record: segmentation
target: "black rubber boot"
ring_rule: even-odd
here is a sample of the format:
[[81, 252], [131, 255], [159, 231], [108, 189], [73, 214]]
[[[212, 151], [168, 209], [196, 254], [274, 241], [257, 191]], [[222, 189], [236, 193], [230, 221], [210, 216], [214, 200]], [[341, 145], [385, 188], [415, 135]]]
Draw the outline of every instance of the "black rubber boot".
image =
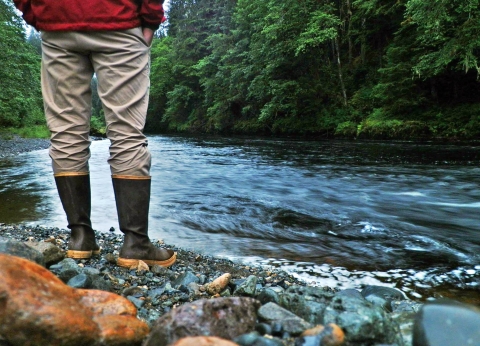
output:
[[138, 266], [139, 260], [143, 261], [148, 265], [159, 265], [165, 267], [173, 265], [176, 260], [176, 253], [171, 250], [163, 249], [155, 247], [151, 242], [148, 235], [148, 219], [150, 198], [151, 182], [150, 177], [138, 176], [122, 176], [114, 175], [112, 177], [120, 229], [124, 234], [124, 243], [120, 251], [117, 265], [123, 267], [130, 268]]
[[68, 246], [66, 257], [78, 259], [86, 259], [92, 256], [100, 253], [100, 248], [96, 242], [95, 238], [95, 234], [92, 228], [90, 218], [91, 204], [90, 178], [88, 173], [73, 173], [67, 173], [55, 174], [55, 180], [59, 196], [68, 220], [68, 228], [71, 229], [71, 235]]

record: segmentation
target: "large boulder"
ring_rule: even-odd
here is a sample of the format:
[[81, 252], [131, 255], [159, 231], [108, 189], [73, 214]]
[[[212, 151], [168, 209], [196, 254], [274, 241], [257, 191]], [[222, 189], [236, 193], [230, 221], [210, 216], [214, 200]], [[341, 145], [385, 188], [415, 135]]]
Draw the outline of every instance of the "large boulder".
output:
[[414, 324], [413, 343], [414, 346], [439, 346], [462, 345], [480, 345], [480, 310], [474, 307], [451, 300], [446, 299], [442, 299], [431, 302], [425, 304], [416, 315]]
[[0, 253], [24, 258], [34, 262], [42, 266], [45, 266], [45, 260], [43, 254], [36, 249], [29, 246], [22, 242], [17, 241], [6, 238], [0, 237]]
[[4, 339], [14, 346], [37, 346], [46, 345], [55, 346], [94, 345], [116, 346], [139, 345], [149, 332], [148, 327], [144, 322], [137, 319], [135, 306], [125, 298], [109, 292], [97, 290], [82, 290], [69, 287], [48, 270], [34, 263], [22, 258], [8, 255], [0, 254], [0, 321], [0, 339]]
[[260, 305], [258, 301], [254, 299], [245, 297], [232, 297], [229, 298], [204, 299], [192, 302], [181, 306], [160, 317], [155, 323], [149, 336], [144, 346], [167, 346], [185, 337], [194, 336], [215, 336], [230, 340], [238, 336], [254, 329], [257, 316], [257, 311]]

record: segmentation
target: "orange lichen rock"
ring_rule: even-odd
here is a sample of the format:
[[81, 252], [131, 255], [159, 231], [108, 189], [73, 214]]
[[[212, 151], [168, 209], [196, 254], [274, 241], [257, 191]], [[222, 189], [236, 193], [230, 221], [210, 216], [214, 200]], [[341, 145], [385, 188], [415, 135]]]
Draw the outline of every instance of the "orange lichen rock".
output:
[[47, 269], [25, 259], [0, 253], [0, 323], [0, 335], [13, 345], [32, 346], [49, 345], [53, 346], [88, 345], [139, 345], [149, 332], [149, 328], [144, 322], [137, 319], [135, 306], [125, 298], [109, 292], [97, 290], [87, 290], [75, 289], [66, 285]]
[[342, 330], [337, 324], [330, 323], [325, 326], [321, 325], [318, 325], [312, 328], [305, 330], [300, 336], [317, 336], [321, 341], [321, 346], [339, 346], [343, 344], [345, 340], [345, 336]]

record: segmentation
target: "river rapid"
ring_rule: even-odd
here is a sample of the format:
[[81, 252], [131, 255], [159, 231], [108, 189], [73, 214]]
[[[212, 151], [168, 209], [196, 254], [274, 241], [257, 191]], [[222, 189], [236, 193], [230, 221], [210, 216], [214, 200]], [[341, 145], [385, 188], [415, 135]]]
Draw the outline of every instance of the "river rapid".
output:
[[[411, 298], [419, 300], [443, 296], [480, 305], [480, 146], [405, 142], [305, 141], [268, 139], [168, 136], [149, 136], [149, 147], [153, 156], [152, 177], [152, 196], [150, 208], [150, 236], [185, 249], [252, 264], [279, 267], [312, 284], [340, 288], [360, 288], [368, 283], [398, 287]], [[47, 149], [0, 159], [0, 223], [24, 223], [66, 228], [67, 222], [57, 195]], [[92, 141], [90, 166], [92, 189], [92, 220], [95, 230], [108, 233], [113, 226], [119, 233], [109, 167], [107, 163], [109, 141]]]

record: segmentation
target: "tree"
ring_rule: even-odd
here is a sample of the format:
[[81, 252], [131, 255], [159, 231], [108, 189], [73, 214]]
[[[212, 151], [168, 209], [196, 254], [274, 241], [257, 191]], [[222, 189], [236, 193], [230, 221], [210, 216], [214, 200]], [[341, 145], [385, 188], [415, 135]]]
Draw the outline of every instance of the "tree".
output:
[[44, 123], [43, 110], [40, 87], [40, 58], [32, 46], [27, 43], [25, 37], [25, 28], [22, 20], [17, 14], [11, 4], [3, 1], [0, 1], [0, 61], [2, 61], [2, 67], [0, 70], [0, 102], [0, 126], [7, 127], [17, 127], [30, 125]]

